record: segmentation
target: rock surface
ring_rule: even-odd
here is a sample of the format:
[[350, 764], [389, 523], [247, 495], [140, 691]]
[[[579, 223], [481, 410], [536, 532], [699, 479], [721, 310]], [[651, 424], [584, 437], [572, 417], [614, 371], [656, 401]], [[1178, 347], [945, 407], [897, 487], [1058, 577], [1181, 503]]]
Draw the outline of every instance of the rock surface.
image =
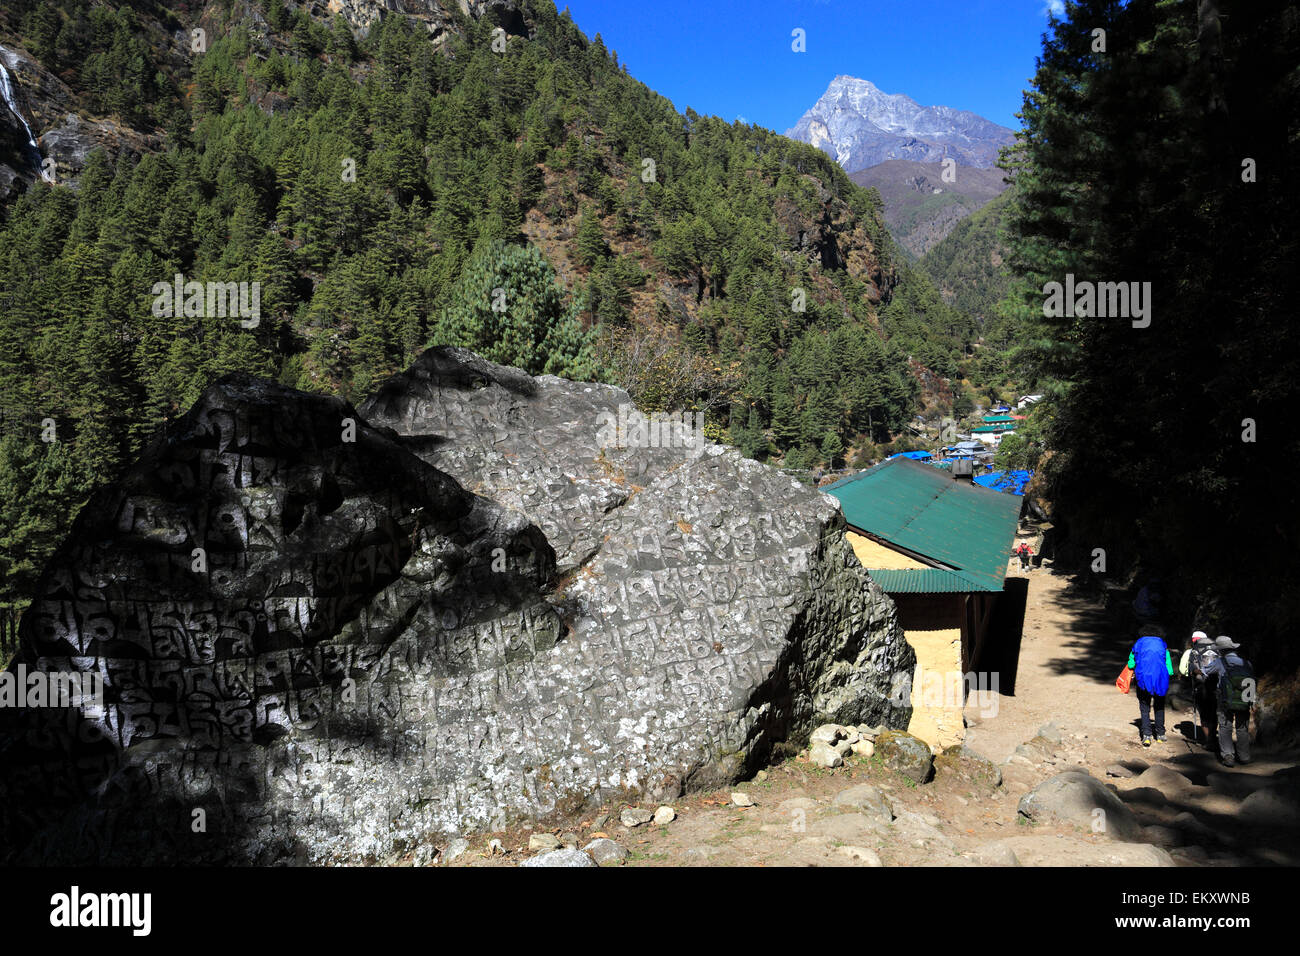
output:
[[630, 856], [630, 852], [626, 848], [614, 841], [607, 838], [597, 838], [582, 849], [599, 865], [615, 865], [620, 864]]
[[586, 853], [577, 849], [556, 849], [519, 862], [519, 867], [551, 867], [574, 868], [595, 867], [599, 865]]
[[861, 784], [847, 789], [836, 795], [833, 801], [834, 805], [860, 810], [887, 823], [892, 821], [894, 816], [892, 804], [877, 788], [868, 784]]
[[888, 769], [907, 777], [917, 783], [926, 783], [933, 774], [934, 758], [929, 745], [920, 739], [903, 731], [888, 731], [878, 736], [874, 743], [876, 752], [883, 760]]
[[1054, 820], [1104, 834], [1115, 840], [1133, 842], [1142, 838], [1142, 827], [1130, 809], [1105, 785], [1085, 771], [1071, 770], [1056, 775], [1044, 781], [1024, 796], [1019, 803], [1019, 813], [1033, 821]]
[[[227, 376], [162, 433], [124, 479], [92, 497], [48, 568], [22, 627], [19, 661], [32, 670], [95, 670], [106, 681], [103, 713], [9, 712], [0, 715], [0, 842], [7, 862], [305, 862], [386, 860], [407, 846], [642, 795], [664, 802], [689, 789], [724, 786], [754, 772], [778, 745], [827, 722], [905, 725], [911, 712], [889, 702], [914, 663], [892, 608], [847, 548], [835, 501], [721, 447], [618, 447], [601, 425], [630, 401], [620, 389], [526, 376], [459, 350], [433, 349], [357, 411], [345, 403], [242, 376]], [[206, 814], [206, 833], [190, 830], [195, 809]]]

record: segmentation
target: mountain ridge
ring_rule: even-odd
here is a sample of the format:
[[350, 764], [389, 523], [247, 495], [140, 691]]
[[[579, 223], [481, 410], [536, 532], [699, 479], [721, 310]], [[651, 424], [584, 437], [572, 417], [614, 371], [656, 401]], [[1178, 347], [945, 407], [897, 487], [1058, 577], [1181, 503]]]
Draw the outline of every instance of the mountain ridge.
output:
[[933, 163], [951, 158], [961, 165], [988, 168], [994, 165], [1000, 148], [1013, 142], [1014, 132], [970, 111], [944, 106], [924, 106], [905, 94], [887, 94], [870, 81], [840, 73], [816, 102], [785, 135], [828, 152], [851, 174], [894, 158]]

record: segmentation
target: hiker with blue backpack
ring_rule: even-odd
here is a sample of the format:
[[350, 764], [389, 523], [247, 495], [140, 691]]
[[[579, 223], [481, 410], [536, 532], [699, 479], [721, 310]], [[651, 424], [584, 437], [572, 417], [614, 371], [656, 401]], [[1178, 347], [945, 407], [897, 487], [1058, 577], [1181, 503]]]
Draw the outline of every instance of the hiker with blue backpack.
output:
[[1142, 746], [1149, 747], [1152, 742], [1152, 710], [1154, 710], [1154, 739], [1161, 743], [1166, 742], [1164, 717], [1165, 699], [1174, 670], [1169, 650], [1165, 642], [1163, 629], [1159, 625], [1148, 624], [1140, 627], [1139, 636], [1128, 657], [1128, 668], [1132, 671], [1137, 690], [1140, 714], [1140, 732]]
[[1255, 679], [1252, 666], [1236, 652], [1241, 646], [1226, 636], [1219, 636], [1214, 642], [1218, 657], [1207, 668], [1207, 678], [1217, 683], [1219, 759], [1224, 766], [1231, 767], [1238, 763], [1250, 763], [1249, 717], [1255, 702]]

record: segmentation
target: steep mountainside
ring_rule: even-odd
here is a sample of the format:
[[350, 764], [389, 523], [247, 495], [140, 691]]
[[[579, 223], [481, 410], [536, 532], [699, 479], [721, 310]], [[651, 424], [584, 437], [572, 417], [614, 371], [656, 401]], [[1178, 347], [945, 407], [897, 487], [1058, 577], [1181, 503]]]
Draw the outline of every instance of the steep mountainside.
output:
[[956, 225], [948, 236], [933, 246], [921, 259], [921, 265], [927, 271], [946, 302], [970, 314], [983, 324], [995, 316], [997, 303], [1006, 295], [1010, 275], [1004, 266], [1008, 251], [1003, 236], [1009, 207], [1014, 200], [1014, 191], [1008, 190]]
[[[629, 76], [598, 36], [589, 40], [548, 0], [338, 2], [303, 6], [280, 0], [221, 0], [202, 7], [17, 0], [0, 12], [0, 41], [11, 86], [0, 144], [15, 187], [0, 225], [0, 556], [0, 612], [20, 605], [44, 556], [91, 489], [115, 478], [158, 428], [173, 420], [222, 373], [256, 373], [301, 389], [358, 399], [430, 344], [461, 345], [524, 370], [622, 384], [646, 410], [703, 410], [711, 438], [727, 438], [747, 455], [804, 467], [841, 460], [848, 449], [890, 440], [914, 412], [927, 361], [952, 364], [965, 336], [902, 307], [927, 295], [900, 295], [904, 277], [875, 192], [857, 187], [825, 153], [761, 128], [685, 113]], [[41, 176], [22, 124], [29, 125], [48, 176]], [[60, 441], [40, 441], [50, 426]]]
[[851, 173], [891, 159], [903, 159], [929, 163], [951, 158], [961, 165], [989, 168], [996, 162], [999, 148], [1012, 142], [1013, 132], [973, 113], [944, 106], [923, 106], [904, 94], [887, 94], [866, 80], [840, 74], [831, 83], [824, 94], [785, 135], [823, 149]]
[[944, 180], [945, 169], [942, 163], [920, 163], [907, 160], [889, 160], [874, 166], [852, 173], [849, 178], [858, 185], [876, 189], [883, 201], [885, 220], [898, 243], [913, 256], [921, 257], [937, 243], [949, 235], [956, 224], [1002, 192], [1006, 187], [1002, 170], [960, 166], [952, 168], [951, 182]]

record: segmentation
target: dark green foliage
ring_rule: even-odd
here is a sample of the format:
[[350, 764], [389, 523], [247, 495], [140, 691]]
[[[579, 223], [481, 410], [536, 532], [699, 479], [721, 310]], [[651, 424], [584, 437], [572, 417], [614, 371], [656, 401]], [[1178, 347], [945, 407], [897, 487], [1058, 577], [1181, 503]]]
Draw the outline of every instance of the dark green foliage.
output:
[[[0, 392], [6, 409], [24, 406], [59, 423], [57, 452], [23, 439], [7, 446], [2, 506], [13, 521], [3, 557], [14, 568], [36, 567], [92, 486], [113, 479], [162, 423], [181, 413], [216, 376], [235, 369], [358, 400], [432, 341], [463, 343], [498, 361], [579, 378], [615, 377], [651, 408], [708, 410], [711, 427], [731, 432], [746, 453], [828, 463], [862, 437], [886, 441], [914, 411], [918, 391], [907, 354], [946, 370], [961, 354], [969, 329], [923, 282], [907, 278], [879, 328], [866, 281], [791, 252], [796, 241], [777, 222], [778, 205], [811, 220], [823, 214], [825, 194], [848, 207], [877, 250], [881, 274], [895, 271], [876, 192], [857, 188], [825, 153], [759, 128], [675, 111], [670, 102], [627, 76], [599, 42], [590, 42], [546, 0], [521, 0], [531, 38], [511, 37], [503, 54], [491, 50], [491, 23], [455, 14], [458, 26], [437, 44], [401, 15], [385, 15], [359, 40], [338, 20], [314, 21], [300, 4], [268, 0], [261, 7], [271, 31], [252, 30], [237, 3], [205, 6], [206, 52], [174, 57], [172, 34], [195, 27], [197, 6], [17, 0], [1, 15], [45, 64], [68, 80], [87, 108], [165, 135], [165, 150], [134, 161], [93, 154], [74, 189], [37, 184], [6, 210], [0, 236]], [[179, 274], [187, 281], [260, 283], [260, 320], [251, 329], [230, 318], [154, 314], [155, 287]], [[556, 274], [524, 235], [529, 213], [560, 224], [586, 274]], [[6, 577], [0, 601], [17, 600], [28, 580], [17, 570]], [[44, 467], [44, 506], [17, 500]], [[661, 307], [654, 316], [633, 316], [637, 295]], [[506, 311], [492, 312], [490, 292], [506, 289]], [[791, 309], [794, 288], [807, 290], [806, 311]], [[626, 346], [641, 336], [657, 344], [640, 353]]]
[[428, 344], [464, 346], [500, 364], [518, 367], [532, 374], [553, 374], [582, 381], [597, 379], [599, 371], [588, 338], [578, 321], [579, 303], [566, 304], [551, 265], [534, 246], [508, 247], [498, 241], [489, 244], [471, 259], [450, 295], [449, 303]]
[[[1300, 24], [1294, 4], [1276, 0], [1132, 0], [1128, 2], [1067, 2], [1068, 18], [1051, 28], [1024, 112], [1027, 134], [1013, 161], [1017, 181], [1010, 226], [1015, 283], [1007, 307], [1023, 328], [1022, 356], [1056, 397], [1046, 437], [1055, 454], [1045, 464], [1049, 492], [1070, 535], [1065, 549], [1083, 557], [1105, 547], [1110, 574], [1122, 574], [1136, 565], [1164, 577], [1172, 624], [1235, 634], [1257, 653], [1294, 653], [1294, 623], [1300, 610], [1296, 484], [1289, 472], [1300, 451], [1293, 420], [1300, 389], [1300, 326], [1289, 319], [1297, 300], [1297, 235], [1293, 221], [1300, 197]], [[1064, 281], [1067, 273], [1088, 281], [1139, 281], [1152, 283], [1150, 326], [1136, 329], [1127, 318], [1044, 317], [1044, 283]], [[1093, 53], [1091, 30], [1106, 29], [1107, 51]], [[1246, 157], [1257, 163], [1257, 182], [1242, 181]], [[1242, 440], [1253, 421], [1258, 440]]]
[[990, 344], [999, 347], [1007, 345], [1005, 330], [997, 328], [998, 304], [1006, 294], [1010, 275], [1002, 261], [1007, 256], [1004, 233], [1006, 212], [1014, 197], [1014, 190], [1006, 190], [955, 226], [950, 234], [934, 246], [921, 258], [920, 263], [950, 305], [972, 316]]

